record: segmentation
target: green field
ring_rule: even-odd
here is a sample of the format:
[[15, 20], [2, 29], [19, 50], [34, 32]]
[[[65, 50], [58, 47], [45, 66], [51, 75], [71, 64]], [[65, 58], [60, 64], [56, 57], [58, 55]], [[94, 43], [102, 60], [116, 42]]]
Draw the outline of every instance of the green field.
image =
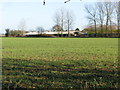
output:
[[3, 69], [2, 67], [3, 73], [3, 89], [14, 88], [118, 88], [118, 39], [116, 38], [3, 38], [2, 41], [2, 55]]

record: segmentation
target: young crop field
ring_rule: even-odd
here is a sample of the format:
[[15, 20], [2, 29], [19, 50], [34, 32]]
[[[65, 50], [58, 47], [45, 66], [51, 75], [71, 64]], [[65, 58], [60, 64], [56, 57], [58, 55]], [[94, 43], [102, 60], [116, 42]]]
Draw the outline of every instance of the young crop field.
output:
[[118, 81], [118, 39], [116, 38], [3, 38], [2, 41], [2, 72], [3, 72], [2, 76], [3, 80], [2, 85], [3, 89], [16, 88], [38, 88], [36, 89], [43, 88], [75, 88], [79, 89], [90, 88], [119, 88]]

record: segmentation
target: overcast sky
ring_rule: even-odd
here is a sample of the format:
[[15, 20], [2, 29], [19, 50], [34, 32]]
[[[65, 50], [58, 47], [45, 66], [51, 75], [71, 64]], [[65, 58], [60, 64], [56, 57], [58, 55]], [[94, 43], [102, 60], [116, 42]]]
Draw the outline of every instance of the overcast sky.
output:
[[42, 5], [42, 1], [44, 0], [2, 0], [0, 3], [0, 20], [3, 22], [0, 22], [0, 25], [3, 25], [0, 28], [1, 33], [5, 33], [5, 29], [7, 28], [14, 29], [19, 29], [19, 27], [21, 20], [25, 20], [26, 24], [26, 30], [34, 30], [37, 28], [35, 27], [42, 26], [44, 29], [49, 30], [55, 25], [55, 24], [53, 20], [55, 13], [56, 12], [60, 9], [63, 8], [66, 10], [71, 10], [75, 17], [74, 18], [74, 25], [73, 29], [78, 28], [81, 30], [88, 24], [86, 17], [87, 16], [84, 7], [84, 5], [87, 4], [93, 5], [94, 4], [96, 0], [81, 0], [83, 1], [77, 0], [71, 0], [71, 2], [64, 4], [66, 3], [62, 3], [66, 0], [46, 0], [46, 5]]

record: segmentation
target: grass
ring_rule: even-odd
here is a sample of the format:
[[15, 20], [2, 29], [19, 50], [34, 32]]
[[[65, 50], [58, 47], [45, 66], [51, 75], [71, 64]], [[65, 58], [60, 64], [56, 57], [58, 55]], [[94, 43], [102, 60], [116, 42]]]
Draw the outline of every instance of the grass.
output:
[[81, 89], [88, 88], [119, 88], [118, 83], [118, 39], [116, 38], [4, 38], [2, 39], [3, 43], [2, 51], [3, 73], [3, 89], [14, 88], [66, 88], [83, 88]]

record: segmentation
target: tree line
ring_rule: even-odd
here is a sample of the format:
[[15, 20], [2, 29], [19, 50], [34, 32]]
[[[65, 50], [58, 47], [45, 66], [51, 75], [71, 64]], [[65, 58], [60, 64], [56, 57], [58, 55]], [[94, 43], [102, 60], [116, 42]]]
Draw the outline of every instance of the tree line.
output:
[[108, 1], [110, 2], [97, 2], [93, 5], [91, 6], [86, 4], [85, 7], [85, 9], [87, 13], [87, 18], [89, 22], [89, 30], [91, 30], [91, 33], [93, 31], [95, 35], [95, 36], [99, 33], [108, 35], [109, 34], [111, 34], [112, 36], [113, 30], [114, 29], [116, 28], [114, 26], [118, 27], [117, 28], [117, 32], [115, 32], [119, 34], [120, 32], [120, 2], [112, 2]]
[[55, 23], [55, 27], [54, 25], [52, 29], [53, 29], [53, 30], [58, 32], [58, 36], [59, 35], [61, 34], [61, 37], [63, 37], [63, 32], [65, 29], [68, 33], [68, 37], [70, 37], [70, 30], [71, 30], [74, 23], [74, 13], [73, 15], [72, 11], [68, 10], [66, 10], [63, 8], [62, 8], [56, 12], [53, 19]]
[[25, 31], [23, 30], [14, 30], [6, 29], [6, 32], [5, 36], [8, 37], [20, 37], [24, 36]]

